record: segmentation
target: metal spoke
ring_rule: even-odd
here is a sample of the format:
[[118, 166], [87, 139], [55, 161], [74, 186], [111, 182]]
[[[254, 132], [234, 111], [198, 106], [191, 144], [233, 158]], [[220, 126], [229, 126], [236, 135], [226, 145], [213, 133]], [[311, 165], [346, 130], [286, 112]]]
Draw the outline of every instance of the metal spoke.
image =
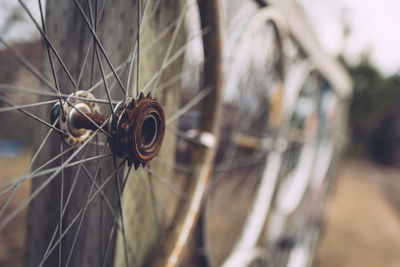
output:
[[196, 70], [198, 68], [203, 65], [203, 62], [201, 62], [185, 68], [183, 71], [176, 75], [170, 78], [158, 86], [157, 91], [159, 93], [166, 89], [175, 83], [179, 81], [186, 75], [191, 72]]
[[183, 192], [177, 188], [172, 184], [160, 175], [156, 173], [152, 170], [147, 167], [146, 167], [144, 168], [143, 168], [146, 172], [155, 177], [157, 181], [158, 181], [162, 184], [169, 190], [174, 193], [183, 200], [185, 204], [188, 204], [188, 199], [184, 192]]
[[[75, 217], [71, 220], [70, 224], [66, 227], [64, 231], [61, 235], [49, 250], [42, 260], [42, 264], [38, 266], [41, 266], [45, 262], [51, 253], [52, 253], [59, 243], [69, 231], [71, 228], [80, 217], [84, 209], [83, 207], [82, 209], [78, 211]], [[99, 188], [98, 190], [93, 193], [90, 197], [88, 201], [89, 204], [93, 201], [100, 191], [107, 185], [110, 180], [114, 177], [115, 173], [114, 172], [110, 174]], [[124, 165], [125, 161], [120, 164], [119, 169]], [[58, 228], [58, 224], [57, 227], [55, 228]]]
[[31, 19], [31, 20], [38, 30], [44, 39], [45, 39], [46, 43], [53, 52], [63, 69], [67, 75], [72, 84], [74, 88], [76, 87], [76, 83], [71, 74], [70, 73], [56, 50], [53, 45], [48, 38], [47, 34], [40, 28], [40, 26], [34, 18], [33, 16], [27, 7], [22, 1], [23, 0], [19, 0], [19, 2], [22, 7]]
[[[65, 114], [64, 108], [62, 104], [61, 97], [61, 93], [58, 81], [55, 70], [53, 61], [50, 50], [48, 41], [47, 43], [46, 41], [46, 49], [53, 77], [55, 86], [59, 95], [58, 98], [61, 109], [62, 114]], [[41, 20], [43, 31], [43, 33], [47, 35], [46, 30], [44, 19], [44, 16], [41, 1], [42, 0], [38, 0], [39, 9], [40, 13]]]
[[[183, 24], [184, 20], [186, 14], [189, 9], [189, 6], [184, 7], [185, 11], [180, 14], [177, 24], [172, 34], [171, 40], [170, 41], [167, 47], [167, 49], [161, 64], [161, 69], [168, 59], [174, 45], [180, 29]], [[160, 68], [159, 74], [157, 77], [157, 79], [153, 88], [156, 88], [161, 77], [162, 71]]]
[[110, 91], [108, 87], [107, 79], [105, 77], [103, 65], [98, 51], [97, 46], [95, 46], [95, 52], [98, 63], [100, 68], [100, 72], [102, 77], [104, 86], [108, 100], [109, 100], [109, 104], [111, 112], [112, 112], [113, 116], [115, 116], [114, 112], [114, 108], [112, 104]]
[[[107, 196], [103, 191], [101, 191], [99, 192], [101, 197], [105, 203], [109, 211], [114, 217], [117, 216], [118, 213], [116, 212], [112, 206], [110, 201]], [[84, 164], [82, 167], [84, 171], [88, 178], [89, 178], [90, 182], [94, 182], [95, 189], [98, 190], [99, 190], [100, 187], [93, 176]], [[96, 172], [100, 171], [100, 164], [99, 164], [97, 169]]]
[[130, 266], [129, 263], [127, 247], [127, 240], [125, 230], [124, 220], [122, 208], [122, 193], [119, 176], [118, 174], [118, 170], [116, 161], [116, 157], [114, 155], [113, 160], [113, 164], [114, 166], [117, 183], [118, 195], [118, 200], [119, 216], [121, 220], [121, 230], [123, 238], [124, 247], [125, 263], [126, 266]]
[[59, 154], [57, 156], [53, 157], [48, 161], [30, 173], [32, 174], [37, 173], [37, 172], [53, 162], [62, 157], [66, 154], [72, 150], [73, 150], [74, 147], [70, 147], [64, 150]]
[[194, 98], [187, 103], [175, 113], [173, 115], [166, 119], [166, 125], [170, 124], [181, 116], [183, 115], [197, 104], [202, 100], [210, 93], [212, 92], [212, 88], [206, 88], [202, 90], [194, 97]]
[[4, 220], [0, 222], [0, 230], [4, 228], [8, 223], [10, 221], [25, 207], [47, 186], [60, 172], [83, 148], [85, 148], [89, 141], [94, 138], [98, 132], [98, 130], [96, 130], [86, 141], [82, 143], [80, 147], [55, 171], [47, 180], [36, 189], [32, 193], [27, 199], [26, 199], [7, 216]]
[[[74, 239], [73, 239], [69, 254], [65, 265], [66, 267], [68, 266], [71, 259], [79, 233], [84, 220], [89, 203], [89, 201], [92, 191], [93, 191], [96, 177], [98, 177], [100, 168], [97, 168], [97, 170], [91, 183], [91, 184], [84, 207], [82, 213], [81, 217], [80, 215], [80, 220], [76, 231]], [[62, 240], [63, 239], [60, 239], [60, 243]]]
[[[110, 154], [103, 154], [84, 159], [70, 163], [65, 163], [59, 167], [56, 167], [48, 169], [38, 172], [28, 174], [20, 178], [14, 179], [11, 181], [5, 182], [0, 184], [0, 187], [4, 187], [6, 186], [13, 187], [15, 183], [21, 182], [29, 179], [33, 179], [38, 177], [41, 176], [49, 174], [53, 174], [63, 168], [67, 168], [71, 167], [97, 159], [104, 158], [112, 156], [111, 152]], [[4, 194], [5, 190], [6, 191], [11, 189], [7, 188], [0, 194]], [[78, 151], [82, 148], [82, 144], [80, 148], [79, 146]], [[85, 146], [87, 145], [86, 141], [84, 142]]]
[[[78, 179], [81, 168], [81, 167], [85, 165], [79, 164], [76, 172], [71, 186], [66, 200], [64, 206], [61, 210], [61, 218], [59, 224], [59, 226], [63, 225], [62, 224], [62, 221], [67, 208], [70, 200], [71, 200], [72, 194], [75, 188], [76, 183]], [[56, 234], [59, 228], [60, 229], [62, 228], [56, 226], [52, 237], [42, 258], [43, 259], [48, 253], [54, 240]], [[62, 231], [60, 230], [59, 234], [59, 237], [61, 237], [61, 235]], [[60, 239], [60, 247], [61, 245], [61, 238]]]
[[[168, 27], [170, 26], [174, 26], [177, 21], [176, 19], [175, 21], [168, 26], [163, 32], [160, 37], [160, 35], [153, 39], [151, 43], [141, 49], [143, 53], [153, 46], [154, 45], [158, 43], [163, 36], [162, 35], [166, 35], [171, 28]], [[119, 65], [114, 69], [117, 73], [125, 67], [125, 66], [130, 65], [136, 53], [136, 48], [134, 48], [134, 51], [130, 53], [127, 60], [124, 61]], [[166, 68], [171, 64], [183, 54], [185, 50], [181, 49], [175, 53], [174, 54], [171, 58], [171, 59], [166, 62], [164, 66], [162, 66], [162, 71]], [[88, 89], [89, 92], [91, 92], [102, 84], [103, 84], [103, 80], [101, 78], [98, 82]], [[107, 80], [111, 77], [113, 76], [113, 72], [111, 71], [104, 76]], [[158, 72], [156, 72], [151, 79], [153, 82], [158, 76]], [[148, 87], [151, 82], [148, 82], [144, 89], [141, 90], [145, 91]], [[187, 46], [189, 42], [185, 43], [185, 47]], [[190, 41], [194, 39], [193, 37]], [[201, 33], [204, 34], [204, 32]], [[127, 88], [129, 88], [128, 85]]]
[[[104, 257], [102, 260], [102, 267], [104, 267], [107, 260], [108, 255], [111, 244], [111, 240], [114, 234], [115, 228], [116, 228], [119, 216], [119, 214], [116, 215], [118, 216], [114, 216], [114, 218], [110, 233], [108, 238], [107, 241], [104, 253], [103, 252]], [[131, 165], [128, 169], [127, 173], [123, 181], [122, 187], [122, 191], [124, 191], [125, 186], [128, 179], [131, 171], [133, 167], [133, 165]]]
[[[162, 64], [160, 68], [149, 80], [146, 84], [140, 91], [144, 93], [150, 86], [153, 82], [158, 80], [161, 76], [163, 71], [178, 59], [182, 55], [183, 55], [186, 50], [186, 48], [193, 39], [194, 41], [194, 37], [187, 42], [179, 49], [167, 60]], [[157, 92], [158, 88], [155, 84], [151, 90], [154, 96]]]
[[[38, 102], [30, 104], [19, 105], [15, 105], [11, 107], [8, 107], [0, 108], [0, 112], [12, 111], [15, 110], [27, 108], [40, 106], [44, 105], [53, 104], [59, 100], [50, 100], [48, 101]], [[1, 102], [1, 98], [0, 100]]]
[[[4, 84], [0, 84], [0, 91], [14, 93], [32, 94], [34, 95], [58, 98], [59, 95], [56, 93], [47, 92], [39, 90], [29, 89], [27, 88], [17, 87], [13, 85]], [[103, 104], [107, 104], [110, 102], [107, 100], [98, 98], [94, 99], [83, 97], [76, 96], [72, 95], [62, 94], [60, 95], [62, 99], [67, 99], [67, 98], [85, 101], [99, 103]], [[113, 104], [119, 103], [116, 101], [112, 101]]]
[[[93, 85], [86, 91], [91, 92], [104, 83], [103, 76], [100, 80]], [[120, 71], [129, 64], [129, 60], [124, 60], [119, 66], [115, 68], [115, 71], [118, 73]], [[107, 73], [108, 74], [104, 76], [106, 80], [109, 80], [109, 78], [113, 77], [113, 72], [111, 71]]]
[[[140, 16], [141, 10], [140, 5], [141, 1], [137, 1], [138, 5], [137, 11], [137, 29], [138, 27], [137, 34], [137, 42], [136, 40], [137, 46], [137, 52], [136, 69], [136, 93], [135, 98], [138, 97], [139, 93], [139, 73], [140, 55]], [[147, 2], [146, 3], [147, 5]]]
[[97, 44], [105, 59], [113, 73], [115, 78], [120, 86], [123, 92], [126, 93], [126, 90], [122, 83], [113, 66], [106, 52], [92, 26], [90, 23], [90, 22], [83, 10], [82, 7], [77, 0], [74, 1], [74, 2], [78, 8], [87, 25], [91, 32], [96, 44]]
[[[2, 216], [9, 203], [13, 197], [17, 189], [21, 183], [23, 181], [18, 181], [2, 192], [0, 192], [0, 196], [1, 195], [5, 194], [11, 190], [13, 190], [12, 191], [2, 206], [1, 210], [0, 211], [0, 217]], [[50, 129], [46, 135], [42, 142], [35, 153], [27, 166], [24, 171], [23, 176], [26, 175], [29, 170], [46, 143], [49, 137], [52, 132], [52, 129]]]
[[[63, 223], [62, 225], [63, 219], [63, 212], [62, 214], [63, 209], [64, 189], [64, 168], [61, 173], [60, 190], [60, 205], [59, 224], [59, 236], [61, 236], [62, 231], [63, 227], [62, 229]], [[62, 241], [60, 241], [59, 248], [59, 267], [61, 267], [62, 259]], [[63, 153], [64, 147], [62, 143], [60, 143], [61, 157], [61, 164], [63, 164], [64, 160]]]
[[[162, 224], [158, 215], [157, 209], [161, 214], [162, 212], [161, 216], [164, 222], [164, 220], [166, 216], [165, 213], [166, 209], [165, 208], [161, 208], [161, 203], [158, 202], [154, 191], [153, 183], [152, 174], [149, 174], [149, 176], [147, 180], [147, 190], [150, 194], [153, 206], [153, 215], [155, 222], [157, 226], [157, 230], [158, 234], [157, 235], [158, 237], [161, 230]], [[137, 175], [142, 181], [142, 185], [144, 183], [143, 178], [138, 172]]]
[[40, 81], [44, 84], [49, 88], [55, 92], [58, 93], [56, 88], [53, 87], [50, 82], [33, 67], [28, 61], [24, 59], [24, 57], [13, 48], [9, 45], [0, 37], [0, 43], [1, 43], [8, 49], [13, 53], [17, 60], [19, 62], [32, 74]]
[[186, 173], [193, 173], [195, 172], [194, 168], [183, 165], [176, 162], [171, 162], [165, 159], [163, 159], [159, 157], [155, 157], [153, 160], [153, 161], [164, 165]]
[[[50, 128], [63, 135], [65, 135], [65, 133], [61, 131], [61, 130], [50, 124], [42, 119], [31, 113], [21, 108], [18, 108], [17, 110], [26, 115]], [[15, 107], [15, 104], [14, 104], [10, 101], [6, 99], [5, 98], [0, 96], [0, 101], [2, 101], [13, 107]]]

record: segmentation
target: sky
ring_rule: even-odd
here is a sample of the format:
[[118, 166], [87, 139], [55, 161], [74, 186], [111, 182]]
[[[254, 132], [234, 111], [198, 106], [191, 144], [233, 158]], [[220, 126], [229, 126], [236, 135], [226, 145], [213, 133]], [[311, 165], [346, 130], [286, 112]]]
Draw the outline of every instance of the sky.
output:
[[[345, 57], [352, 61], [356, 62], [364, 52], [369, 52], [372, 63], [376, 64], [383, 73], [388, 75], [396, 72], [400, 72], [400, 0], [298, 0], [303, 6], [323, 47], [329, 52], [333, 54], [337, 54], [344, 50]], [[346, 41], [343, 34], [343, 27], [345, 21], [350, 27], [350, 33]]]

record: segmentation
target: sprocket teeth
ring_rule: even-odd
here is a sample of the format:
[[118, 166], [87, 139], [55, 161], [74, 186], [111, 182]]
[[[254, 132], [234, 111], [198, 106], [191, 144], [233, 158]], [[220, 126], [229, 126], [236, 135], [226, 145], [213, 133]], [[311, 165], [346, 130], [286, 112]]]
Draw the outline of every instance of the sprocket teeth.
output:
[[145, 97], [143, 93], [144, 92], [141, 92], [139, 98], [139, 100], [143, 100]]
[[133, 164], [134, 162], [134, 167], [136, 171], [140, 165], [140, 162], [134, 161]]
[[[115, 121], [116, 123], [113, 129], [116, 133], [116, 137], [111, 146], [117, 155], [128, 159], [128, 167], [134, 167], [136, 171], [141, 165], [144, 167], [148, 166], [147, 162], [154, 158], [160, 149], [164, 134], [165, 124], [165, 117], [162, 108], [152, 96], [151, 92], [147, 92], [146, 96], [142, 91], [136, 99], [132, 99], [125, 103], [118, 111], [120, 113]], [[142, 145], [143, 139], [140, 134], [144, 127], [140, 122], [146, 121], [149, 111], [152, 115], [157, 124], [156, 130], [153, 135], [158, 138], [153, 141], [150, 148], [146, 147], [142, 149]]]

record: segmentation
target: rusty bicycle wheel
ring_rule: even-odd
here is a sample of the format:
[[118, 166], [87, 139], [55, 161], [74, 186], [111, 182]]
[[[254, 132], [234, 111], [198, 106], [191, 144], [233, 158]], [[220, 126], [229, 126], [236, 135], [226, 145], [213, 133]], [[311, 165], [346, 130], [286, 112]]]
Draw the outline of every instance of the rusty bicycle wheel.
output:
[[[219, 25], [219, 9], [217, 1], [163, 1], [159, 0], [121, 1], [94, 0], [90, 1], [39, 1], [35, 3], [19, 1], [19, 6], [9, 6], [9, 23], [2, 29], [0, 39], [7, 68], [2, 68], [5, 77], [0, 82], [0, 115], [5, 124], [1, 131], [1, 139], [13, 138], [20, 142], [24, 142], [29, 158], [17, 176], [6, 176], [0, 180], [0, 233], [25, 231], [14, 227], [27, 217], [26, 241], [24, 265], [32, 266], [177, 266], [196, 220], [213, 162], [218, 137], [221, 90], [221, 43]], [[20, 18], [36, 31], [36, 39], [17, 44], [11, 33], [25, 30], [13, 25], [13, 18]]]

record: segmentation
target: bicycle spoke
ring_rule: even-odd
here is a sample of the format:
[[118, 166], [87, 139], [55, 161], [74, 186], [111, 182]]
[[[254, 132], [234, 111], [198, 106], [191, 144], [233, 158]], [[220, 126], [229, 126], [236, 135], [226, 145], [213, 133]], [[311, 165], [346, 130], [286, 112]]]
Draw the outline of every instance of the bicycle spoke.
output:
[[114, 155], [113, 160], [113, 164], [114, 166], [117, 183], [118, 195], [118, 205], [119, 215], [121, 222], [121, 233], [122, 231], [124, 249], [125, 263], [126, 266], [130, 266], [129, 264], [128, 253], [127, 249], [128, 245], [126, 244], [128, 244], [125, 231], [125, 226], [123, 214], [122, 209], [122, 203], [121, 205], [122, 197], [122, 192], [119, 178], [117, 165], [116, 161], [116, 157]]
[[83, 18], [91, 32], [96, 44], [97, 44], [105, 59], [113, 73], [115, 78], [118, 82], [118, 83], [122, 90], [125, 95], [126, 91], [126, 90], [122, 83], [113, 66], [106, 52], [92, 26], [90, 23], [90, 22], [83, 10], [81, 6], [77, 0], [74, 1], [74, 2], [78, 8]]
[[193, 168], [180, 164], [176, 162], [171, 162], [167, 160], [163, 159], [159, 157], [157, 157], [152, 160], [158, 163], [162, 164], [165, 166], [170, 167], [179, 171], [181, 171], [187, 173], [194, 173], [195, 171]]
[[[60, 247], [62, 242], [61, 235], [62, 231], [61, 230], [62, 222], [68, 206], [72, 197], [72, 194], [75, 188], [81, 169], [81, 168], [85, 166], [81, 163], [82, 164], [78, 164], [78, 168], [73, 179], [73, 181], [70, 187], [70, 189], [63, 208], [60, 211], [60, 216], [59, 225], [57, 225], [54, 231], [51, 239], [42, 258], [42, 260], [46, 257], [51, 247], [58, 229], [60, 229], [59, 231], [60, 245]], [[61, 201], [59, 202], [62, 202], [62, 198]], [[85, 153], [85, 151], [82, 152]]]
[[[25, 110], [21, 108], [18, 108], [17, 110], [31, 118], [50, 128], [63, 135], [66, 134], [54, 126], [48, 123], [42, 119], [33, 114], [32, 113]], [[14, 104], [10, 101], [0, 96], [0, 101], [2, 101], [13, 107], [15, 107], [15, 104]]]
[[175, 83], [179, 82], [183, 77], [189, 73], [196, 71], [199, 67], [203, 65], [203, 62], [201, 62], [194, 65], [190, 66], [189, 66], [186, 68], [180, 73], [170, 78], [158, 86], [157, 90], [159, 94], [160, 93], [164, 90], [168, 88]]
[[[48, 92], [19, 87], [17, 87], [13, 85], [4, 84], [0, 84], [0, 91], [4, 92], [17, 93], [25, 94], [29, 94], [54, 98], [58, 98], [59, 95], [55, 93]], [[104, 99], [96, 98], [96, 99], [81, 97], [72, 95], [60, 94], [61, 98], [64, 99], [70, 98], [70, 99], [86, 101], [91, 102], [104, 104], [108, 104], [109, 102], [108, 100]], [[116, 101], [111, 102], [114, 104], [119, 103]], [[33, 103], [34, 106], [37, 103]]]
[[[180, 56], [184, 54], [188, 45], [189, 45], [191, 41], [195, 40], [196, 36], [192, 38], [187, 42], [170, 57], [169, 59], [162, 63], [160, 68], [149, 80], [146, 85], [142, 88], [141, 92], [145, 93], [145, 92], [150, 86], [154, 81], [156, 83], [155, 84], [151, 90], [152, 94], [156, 94], [158, 89], [157, 82], [161, 77], [163, 71], [173, 63], [180, 58]], [[203, 31], [199, 33], [199, 34], [203, 34]]]
[[9, 45], [0, 37], [0, 43], [2, 43], [5, 47], [11, 51], [16, 58], [19, 63], [25, 68], [41, 82], [56, 93], [58, 93], [56, 88], [53, 87], [50, 82], [33, 67], [24, 57], [13, 48]]
[[196, 96], [182, 107], [172, 115], [170, 117], [166, 119], [166, 125], [170, 124], [171, 123], [176, 120], [187, 112], [197, 104], [201, 101], [209, 94], [212, 92], [212, 88], [206, 88], [202, 90], [196, 95]]
[[[185, 16], [189, 8], [187, 5], [184, 9], [186, 10], [180, 14], [177, 24], [173, 31], [171, 39], [168, 45], [163, 59], [161, 65], [162, 66], [165, 64], [168, 59], [176, 40], [180, 29], [183, 24]], [[153, 88], [157, 87], [160, 79], [161, 78], [162, 70], [160, 70], [157, 79]]]
[[[60, 190], [60, 205], [59, 224], [59, 236], [61, 236], [62, 230], [63, 217], [63, 213], [62, 212], [64, 208], [63, 209], [64, 187], [64, 168], [61, 173]], [[59, 260], [59, 267], [61, 267], [62, 257], [62, 241], [60, 241], [59, 248], [59, 256], [58, 254]], [[64, 148], [62, 143], [60, 143], [61, 157], [61, 164], [63, 164], [64, 160], [63, 153]], [[50, 245], [52, 242], [51, 240]]]
[[[103, 84], [104, 84], [104, 81], [102, 77], [100, 80], [90, 87], [87, 91], [90, 92], [94, 91], [97, 88]], [[115, 72], [120, 72], [125, 67], [129, 64], [129, 62], [128, 60], [124, 60], [119, 66], [115, 68]], [[111, 71], [104, 76], [104, 78], [108, 81], [112, 76], [113, 78], [113, 72]]]
[[83, 143], [82, 143], [80, 147], [75, 151], [72, 154], [53, 174], [42, 184], [25, 200], [8, 216], [1, 222], [0, 223], [0, 229], [1, 231], [8, 222], [12, 219], [25, 207], [47, 186], [60, 172], [83, 148], [85, 148], [88, 143], [98, 132], [98, 130], [97, 130]]
[[45, 163], [43, 164], [39, 167], [32, 171], [31, 170], [31, 174], [37, 173], [38, 172], [42, 169], [54, 162], [65, 155], [66, 154], [72, 150], [73, 150], [74, 147], [69, 147], [68, 149], [62, 150], [64, 151], [60, 153], [54, 157], [53, 157]]
[[[10, 194], [2, 206], [0, 212], [0, 217], [1, 217], [8, 206], [15, 193], [19, 186], [23, 181], [23, 180], [14, 183], [8, 188], [2, 192], [0, 192], [0, 196], [1, 195], [5, 194], [11, 190], [12, 190]], [[24, 171], [23, 176], [25, 176], [35, 161], [38, 155], [43, 148], [52, 132], [52, 130], [50, 129], [40, 145], [38, 149], [28, 164]]]
[[[65, 114], [64, 108], [62, 104], [63, 104], [61, 100], [61, 93], [58, 80], [56, 75], [53, 61], [50, 50], [49, 44], [46, 40], [46, 49], [49, 61], [52, 74], [54, 82], [55, 88], [56, 88], [59, 95], [58, 97], [61, 110], [62, 113]], [[41, 0], [38, 0], [40, 15], [42, 25], [43, 33], [47, 35], [46, 30], [44, 19], [43, 11], [42, 7]], [[33, 21], [33, 16], [32, 19]]]
[[[167, 217], [166, 216], [164, 211], [166, 211], [165, 209], [160, 207], [161, 205], [157, 199], [154, 191], [152, 175], [150, 174], [147, 180], [151, 198], [152, 202], [153, 210], [153, 215], [155, 222], [157, 226], [156, 229], [158, 233], [157, 236], [160, 236], [160, 232], [162, 225], [162, 224], [158, 215], [157, 209], [158, 210], [162, 213], [161, 216], [163, 218]], [[150, 165], [149, 168], [150, 170]]]
[[[80, 164], [89, 162], [97, 159], [104, 158], [112, 156], [112, 154], [101, 154], [95, 156], [77, 161], [70, 163], [65, 163], [64, 165], [60, 165], [63, 167], [56, 167], [48, 169], [38, 172], [28, 174], [20, 178], [14, 179], [7, 182], [0, 183], [0, 187], [10, 186], [5, 190], [0, 194], [4, 194], [5, 191], [9, 191], [11, 186], [12, 187], [13, 187], [15, 183], [22, 182], [29, 179], [33, 179], [38, 177], [41, 176], [49, 174], [53, 174], [63, 168], [66, 168], [73, 167]], [[88, 143], [85, 143], [85, 147], [86, 145]]]
[[95, 46], [95, 50], [96, 58], [98, 62], [100, 68], [100, 72], [102, 77], [104, 86], [108, 100], [109, 100], [109, 104], [111, 112], [112, 112], [113, 116], [115, 116], [114, 112], [114, 108], [112, 104], [110, 91], [108, 87], [107, 79], [105, 77], [103, 65], [101, 61], [100, 56], [98, 51], [97, 46]]
[[[96, 177], [100, 176], [98, 170], [95, 174], [93, 179], [91, 183], [89, 191], [87, 195], [87, 199], [84, 206], [78, 225], [75, 235], [74, 239], [73, 239], [69, 254], [65, 265], [66, 267], [68, 266], [71, 259], [71, 257], [74, 251], [76, 242], [86, 214], [87, 209], [89, 204], [89, 200], [92, 192], [94, 188], [94, 184], [96, 179]], [[60, 243], [62, 240], [63, 239], [60, 239]]]
[[[3, 112], [16, 110], [28, 108], [40, 106], [44, 105], [53, 104], [59, 100], [50, 100], [48, 101], [38, 102], [30, 104], [16, 105], [14, 105], [11, 107], [0, 108], [0, 113]], [[0, 100], [1, 102], [1, 98]]]
[[188, 199], [184, 192], [183, 192], [177, 188], [172, 184], [160, 175], [156, 173], [152, 170], [147, 167], [143, 168], [146, 172], [155, 177], [157, 181], [158, 181], [162, 184], [169, 190], [175, 194], [186, 204], [188, 203]]
[[[164, 70], [177, 60], [184, 53], [186, 48], [190, 42], [200, 35], [204, 35], [208, 31], [204, 30], [196, 34], [191, 38], [190, 38], [188, 42], [170, 57], [161, 68], [161, 69], [154, 74], [149, 80], [146, 84], [141, 91], [145, 92], [150, 85], [161, 75], [160, 72]], [[125, 67], [130, 64], [132, 56], [134, 56], [135, 50], [129, 54], [128, 60], [126, 60], [116, 67], [115, 70], [117, 73], [123, 69]], [[157, 36], [150, 44], [145, 47], [141, 48], [143, 53], [156, 44], [161, 40], [160, 36]], [[102, 79], [87, 90], [91, 92], [101, 85], [104, 81]], [[105, 77], [107, 80], [114, 75], [112, 71], [106, 74]], [[163, 32], [165, 36], [168, 32], [168, 31]], [[175, 25], [171, 23], [171, 27]]]
[[[53, 245], [48, 251], [48, 252], [43, 259], [41, 266], [44, 263], [58, 245], [59, 243], [69, 231], [75, 223], [80, 217], [84, 209], [85, 208], [81, 208], [73, 218], [70, 223], [65, 229], [63, 233], [61, 235], [56, 241]], [[115, 173], [116, 172], [112, 172], [105, 180], [98, 190], [93, 193], [90, 197], [88, 201], [89, 204], [95, 199], [98, 194], [109, 182], [114, 177]], [[119, 169], [124, 165], [125, 161], [120, 164]], [[58, 224], [57, 227], [55, 228], [58, 228]]]
[[[108, 237], [107, 241], [104, 253], [103, 252], [104, 257], [102, 260], [102, 267], [104, 267], [107, 261], [107, 259], [109, 251], [111, 244], [111, 240], [114, 234], [115, 228], [116, 228], [119, 216], [119, 214], [116, 215], [118, 216], [114, 216], [114, 219], [112, 225], [111, 230], [109, 234], [109, 239]], [[133, 169], [133, 165], [131, 165], [128, 169], [127, 174], [126, 174], [122, 184], [122, 191], [124, 191], [125, 186], [130, 174], [132, 169]]]
[[[112, 104], [110, 91], [108, 85], [104, 70], [103, 64], [100, 58], [100, 56], [98, 50], [98, 45], [95, 41], [93, 44], [94, 54], [96, 57], [100, 70], [101, 75], [107, 98], [109, 102], [110, 109], [113, 116], [115, 116], [114, 112], [114, 108]], [[92, 27], [93, 25], [96, 30], [97, 27], [93, 14], [92, 8], [90, 2], [91, 1], [88, 2], [89, 6], [89, 12], [90, 16], [92, 19]], [[94, 62], [94, 59], [92, 62], [92, 66], [91, 77], [93, 77], [94, 70], [93, 66]], [[96, 39], [93, 35], [91, 41]], [[87, 47], [90, 47], [90, 43], [89, 46]]]
[[63, 69], [65, 73], [66, 73], [74, 88], [76, 87], [76, 83], [71, 74], [70, 73], [56, 50], [53, 45], [48, 38], [47, 34], [40, 28], [40, 26], [34, 18], [33, 16], [27, 7], [22, 1], [23, 0], [19, 0], [19, 2], [22, 7], [28, 15], [35, 26], [45, 40], [47, 45], [49, 46], [59, 62]]
[[[137, 50], [136, 69], [136, 93], [135, 98], [137, 98], [139, 94], [139, 73], [140, 55], [140, 19], [141, 9], [140, 5], [141, 1], [138, 1], [137, 16], [137, 39], [135, 46], [136, 49], [136, 45], [137, 43]], [[146, 0], [146, 4], [147, 6], [147, 2]]]
[[[110, 201], [106, 194], [102, 191], [100, 191], [100, 195], [107, 207], [112, 216], [117, 216], [118, 213], [114, 210]], [[82, 167], [86, 175], [89, 179], [89, 181], [94, 183], [95, 189], [98, 190], [100, 189], [100, 187], [91, 173], [84, 164]], [[100, 165], [99, 163], [96, 172], [96, 173], [100, 171]]]
[[[92, 52], [92, 58], [90, 67], [91, 67], [89, 83], [89, 86], [92, 86], [92, 84], [94, 73], [94, 62], [95, 48], [96, 44], [94, 42], [94, 38], [91, 38], [85, 53], [84, 61], [82, 65], [80, 73], [78, 77], [77, 85], [75, 88], [75, 93], [78, 89], [78, 86], [80, 82], [84, 72], [85, 66], [89, 56], [90, 48], [93, 47]], [[100, 10], [101, 11], [97, 12], [97, 7], [98, 1], [96, 0], [96, 5], [95, 10], [96, 12], [94, 17], [93, 22], [92, 22], [96, 30], [105, 6], [107, 1], [107, 0], [103, 1], [103, 5]], [[91, 16], [92, 17], [93, 17], [91, 3], [92, 2], [88, 1], [89, 9]]]

